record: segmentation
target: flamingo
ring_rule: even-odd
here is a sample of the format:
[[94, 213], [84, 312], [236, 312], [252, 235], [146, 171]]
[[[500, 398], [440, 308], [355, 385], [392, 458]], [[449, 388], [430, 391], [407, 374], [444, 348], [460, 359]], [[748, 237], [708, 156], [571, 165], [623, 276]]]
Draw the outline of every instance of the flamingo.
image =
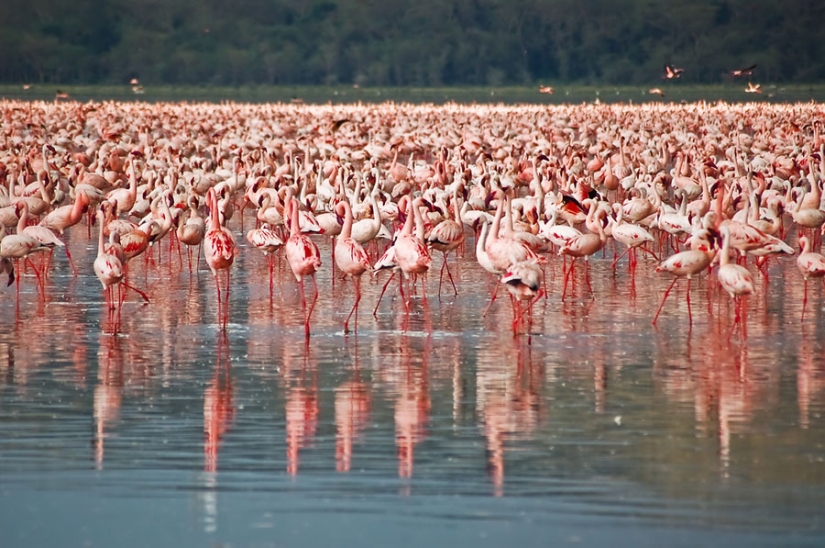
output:
[[[19, 264], [20, 259], [28, 260], [27, 258], [31, 253], [43, 251], [50, 251], [50, 247], [42, 244], [36, 239], [26, 234], [16, 234], [6, 235], [5, 227], [0, 223], [0, 259], [5, 260], [12, 260], [15, 264], [15, 270]], [[31, 265], [37, 277], [39, 283], [41, 283], [39, 271]], [[19, 301], [19, 275], [17, 278], [16, 291]]]
[[804, 282], [802, 311], [801, 322], [804, 318], [805, 307], [807, 302], [807, 286], [809, 278], [821, 278], [825, 277], [825, 256], [815, 252], [811, 251], [811, 244], [809, 239], [805, 236], [799, 236], [799, 243], [802, 251], [797, 258], [796, 265], [803, 277]]
[[[107, 252], [104, 240], [104, 213], [101, 208], [97, 213], [97, 217], [99, 224], [98, 253], [93, 265], [94, 272], [101, 283], [104, 290], [107, 305], [110, 311], [115, 308], [114, 300], [112, 297], [112, 286], [119, 285], [124, 278], [124, 267], [120, 259], [114, 254]], [[118, 304], [117, 308], [119, 308], [122, 301], [118, 298]]]
[[692, 326], [692, 318], [690, 304], [690, 285], [692, 277], [707, 268], [710, 264], [714, 254], [708, 242], [709, 233], [704, 228], [696, 232], [689, 240], [691, 244], [691, 249], [674, 254], [665, 260], [656, 268], [656, 272], [667, 272], [675, 276], [665, 293], [651, 324], [655, 325], [666, 300], [677, 280], [683, 277], [687, 278], [686, 300], [688, 309], [689, 322]]
[[[543, 272], [540, 266], [535, 261], [523, 261], [514, 264], [505, 272], [500, 281], [505, 284], [513, 299], [513, 330], [515, 334], [523, 317], [542, 296], [543, 292], [541, 288], [543, 277]], [[521, 310], [521, 301], [529, 301], [526, 308]]]
[[604, 210], [599, 209], [595, 204], [591, 203], [588, 213], [588, 217], [590, 217], [589, 224], [596, 227], [598, 233], [584, 233], [565, 244], [558, 250], [558, 255], [568, 255], [572, 257], [571, 265], [564, 276], [562, 299], [564, 301], [567, 285], [575, 267], [575, 262], [577, 258], [584, 257], [585, 261], [585, 280], [591, 295], [594, 297], [589, 278], [589, 262], [587, 259], [602, 249], [606, 242], [606, 236], [602, 222], [602, 218], [605, 214]]
[[[59, 207], [53, 210], [49, 213], [40, 221], [39, 226], [45, 227], [54, 231], [62, 235], [66, 229], [79, 223], [90, 202], [89, 196], [83, 192], [76, 192], [75, 200], [73, 204]], [[67, 256], [68, 261], [73, 264], [69, 250], [69, 246], [63, 246]], [[73, 269], [76, 274], [76, 269]]]
[[621, 204], [614, 203], [613, 206], [617, 219], [609, 218], [612, 224], [611, 233], [613, 239], [621, 243], [625, 246], [625, 250], [613, 260], [612, 267], [615, 272], [617, 262], [630, 251], [630, 269], [633, 276], [635, 276], [636, 256], [635, 250], [639, 248], [656, 258], [654, 254], [649, 250], [642, 246], [646, 243], [655, 241], [653, 236], [645, 229], [637, 225], [623, 222], [623, 213]]
[[[418, 198], [412, 200], [401, 198], [406, 205], [406, 211], [407, 217], [404, 225], [394, 245], [397, 264], [405, 277], [422, 275], [427, 272], [431, 263], [431, 258], [428, 250], [423, 241], [423, 223], [419, 209], [422, 199]], [[410, 301], [405, 298], [405, 308], [409, 313]], [[413, 221], [417, 225], [415, 234], [413, 234]], [[426, 290], [423, 284], [424, 296], [426, 302]]]
[[[210, 224], [209, 229], [204, 236], [204, 254], [206, 262], [215, 278], [217, 291], [219, 320], [225, 329], [228, 318], [228, 308], [230, 284], [230, 268], [234, 261], [236, 246], [232, 233], [221, 224], [217, 198], [214, 188], [210, 188], [207, 192], [207, 205], [210, 211]], [[226, 269], [226, 302], [222, 301], [218, 272]]]
[[[201, 246], [206, 232], [205, 221], [199, 214], [197, 204], [197, 198], [190, 196], [186, 202], [189, 208], [189, 218], [183, 223], [178, 216], [178, 226], [176, 232], [178, 241], [186, 245], [188, 253], [190, 274], [191, 274], [191, 248], [195, 246]], [[198, 262], [200, 259], [200, 247], [198, 250]]]
[[284, 245], [283, 241], [274, 229], [265, 223], [259, 229], [252, 229], [247, 232], [246, 238], [249, 243], [264, 253], [268, 260], [270, 287], [270, 294], [273, 288], [274, 261], [273, 263], [274, 254]]
[[754, 288], [752, 276], [746, 268], [740, 265], [730, 263], [729, 254], [731, 234], [728, 226], [723, 225], [720, 229], [723, 239], [723, 245], [720, 258], [720, 266], [717, 272], [717, 277], [721, 286], [735, 301], [735, 318], [731, 333], [741, 318], [743, 325], [742, 332], [744, 337], [746, 333], [745, 320], [744, 316], [746, 311], [743, 307], [742, 297], [754, 292]]
[[355, 287], [356, 297], [354, 304], [344, 323], [344, 332], [348, 334], [348, 322], [355, 312], [355, 323], [357, 331], [357, 308], [361, 298], [360, 285], [361, 275], [366, 271], [372, 269], [368, 255], [361, 245], [352, 238], [352, 232], [353, 218], [350, 203], [343, 201], [336, 204], [335, 213], [344, 217], [344, 223], [340, 234], [335, 242], [334, 255], [336, 265], [340, 269], [344, 276], [351, 276]]
[[[285, 246], [287, 258], [294, 275], [299, 284], [302, 304], [305, 314], [305, 335], [308, 339], [310, 333], [310, 323], [311, 315], [318, 297], [317, 285], [314, 276], [321, 265], [320, 253], [316, 244], [301, 232], [299, 217], [299, 205], [297, 200], [289, 199], [287, 206], [290, 212], [290, 235]], [[308, 311], [305, 296], [303, 279], [307, 276], [312, 276], [315, 289], [313, 299]]]
[[464, 231], [459, 212], [460, 208], [457, 196], [457, 186], [453, 192], [453, 199], [454, 219], [445, 219], [433, 228], [428, 237], [427, 242], [432, 248], [442, 252], [443, 256], [443, 262], [439, 278], [439, 290], [438, 294], [440, 299], [441, 288], [444, 270], [446, 269], [449, 279], [457, 296], [457, 290], [448, 265], [447, 254], [456, 249], [464, 240]]

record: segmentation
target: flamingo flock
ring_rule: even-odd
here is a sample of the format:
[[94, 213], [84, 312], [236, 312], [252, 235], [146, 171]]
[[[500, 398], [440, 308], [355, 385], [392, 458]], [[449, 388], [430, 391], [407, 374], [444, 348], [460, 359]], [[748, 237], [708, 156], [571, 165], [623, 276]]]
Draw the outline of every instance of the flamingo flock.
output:
[[[808, 297], [807, 279], [825, 279], [825, 259], [819, 254], [825, 217], [821, 193], [825, 172], [824, 108], [815, 104], [778, 105], [746, 104], [513, 106], [491, 105], [287, 105], [0, 102], [5, 122], [0, 139], [0, 271], [19, 286], [22, 269], [32, 269], [43, 292], [52, 261], [35, 259], [61, 247], [70, 253], [61, 236], [71, 227], [85, 223], [88, 238], [97, 224], [98, 250], [92, 269], [103, 286], [108, 310], [120, 311], [127, 289], [135, 290], [150, 307], [150, 297], [128, 281], [128, 261], [186, 246], [190, 273], [198, 271], [201, 250], [215, 281], [219, 326], [227, 326], [231, 305], [230, 273], [244, 249], [257, 248], [269, 257], [270, 294], [276, 257], [285, 256], [300, 291], [305, 336], [310, 338], [312, 315], [319, 293], [316, 273], [326, 268], [353, 281], [354, 301], [343, 323], [344, 332], [357, 331], [362, 275], [393, 271], [381, 294], [398, 273], [403, 313], [410, 316], [418, 287], [425, 307], [433, 251], [441, 251], [438, 300], [445, 271], [456, 299], [463, 292], [448, 263], [449, 254], [459, 261], [474, 257], [496, 280], [489, 305], [503, 284], [511, 298], [514, 334], [528, 330], [539, 299], [552, 297], [547, 276], [561, 263], [563, 278], [559, 299], [598, 299], [590, 283], [589, 258], [613, 252], [613, 271], [626, 254], [631, 277], [638, 266], [637, 249], [646, 254], [642, 267], [675, 276], [651, 320], [655, 325], [677, 280], [685, 277], [688, 318], [692, 324], [690, 281], [704, 273], [735, 301], [735, 326], [746, 336], [746, 297], [756, 291], [756, 272], [768, 283], [767, 262], [794, 255], [805, 284], [802, 321]], [[583, 258], [587, 296], [575, 294], [575, 265]], [[322, 259], [317, 242], [332, 237], [332, 258]], [[303, 281], [313, 280], [312, 297], [307, 298]]]

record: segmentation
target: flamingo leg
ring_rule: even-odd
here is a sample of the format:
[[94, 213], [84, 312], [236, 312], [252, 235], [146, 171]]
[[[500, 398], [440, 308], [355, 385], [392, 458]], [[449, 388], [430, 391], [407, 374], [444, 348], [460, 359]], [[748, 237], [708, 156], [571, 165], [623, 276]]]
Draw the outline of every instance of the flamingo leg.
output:
[[147, 294], [133, 286], [134, 285], [128, 284], [125, 280], [120, 283], [126, 288], [132, 290], [139, 294], [144, 300], [147, 304], [150, 302], [148, 297]]
[[354, 304], [351, 310], [344, 323], [344, 333], [348, 333], [348, 323], [354, 312], [355, 314], [355, 329], [357, 332], [357, 309], [361, 298], [360, 287], [360, 277], [353, 277], [353, 281], [355, 288], [356, 296]]
[[310, 325], [311, 316], [317, 301], [318, 297], [317, 283], [313, 275], [314, 295], [312, 302], [309, 307], [305, 323], [305, 336], [308, 338], [310, 334], [310, 330], [309, 323]]
[[588, 290], [591, 296], [592, 300], [595, 300], [595, 295], [592, 289], [592, 287], [590, 281], [589, 273], [590, 267], [589, 263], [590, 262], [585, 259], [585, 279]]
[[665, 302], [676, 282], [679, 278], [674, 278], [664, 295], [659, 307], [656, 313], [652, 322], [652, 325], [655, 325], [658, 318], [663, 308]]
[[222, 309], [222, 301], [220, 285], [219, 277], [217, 272], [215, 272], [214, 275], [216, 285], [217, 293], [218, 309], [217, 313], [218, 315], [218, 322], [221, 323], [222, 315], [221, 313]]
[[617, 263], [622, 258], [626, 255], [631, 248], [627, 247], [622, 253], [618, 255], [619, 256], [614, 255], [614, 259], [611, 266], [613, 271], [615, 272]]
[[804, 322], [804, 316], [807, 300], [807, 296], [808, 282], [807, 278], [808, 277], [804, 278], [803, 289], [803, 295], [802, 310], [801, 315], [800, 322]]
[[689, 321], [689, 325], [692, 326], [692, 318], [690, 298], [690, 291], [691, 279], [689, 276], [687, 279], [687, 284], [686, 299]]
[[380, 295], [373, 312], [373, 316], [377, 316], [377, 311], [384, 294], [389, 284], [395, 276], [396, 272], [392, 271], [394, 272], [392, 274], [384, 285], [380, 294]]
[[482, 317], [486, 317], [492, 305], [496, 299], [499, 285], [499, 283], [496, 283], [493, 290], [492, 294], [491, 299], [482, 316]]

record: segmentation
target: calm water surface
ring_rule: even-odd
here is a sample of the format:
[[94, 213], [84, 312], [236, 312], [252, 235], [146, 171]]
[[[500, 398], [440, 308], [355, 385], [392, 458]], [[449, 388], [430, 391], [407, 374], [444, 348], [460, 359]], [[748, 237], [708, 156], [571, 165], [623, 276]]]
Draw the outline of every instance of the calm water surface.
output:
[[428, 280], [426, 304], [419, 288], [407, 318], [394, 281], [374, 318], [371, 314], [386, 275], [361, 283], [364, 291], [357, 334], [343, 335], [342, 324], [354, 297], [350, 283], [332, 282], [329, 243], [319, 240], [325, 264], [318, 276], [320, 293], [309, 343], [305, 345], [300, 297], [286, 262], [276, 266], [274, 290], [270, 294], [267, 262], [254, 250], [242, 248], [233, 268], [229, 326], [223, 334], [218, 327], [214, 280], [203, 262], [191, 278], [185, 251], [181, 258], [166, 245], [150, 264], [138, 257], [130, 266], [132, 282], [150, 295], [148, 306], [129, 295], [119, 323], [104, 310], [102, 293], [91, 269], [97, 246], [79, 226], [68, 235], [80, 276], [72, 277], [64, 254], [55, 254], [45, 298], [38, 296], [31, 270], [23, 276], [19, 304], [12, 285], [0, 294], [0, 531], [1, 546], [283, 546], [471, 544], [482, 546], [523, 545], [699, 546], [823, 545], [825, 538], [825, 374], [822, 289], [812, 284], [804, 322], [800, 322], [802, 284], [791, 257], [773, 265], [748, 304], [747, 332], [732, 331], [733, 306], [701, 277], [690, 290], [694, 326], [689, 330], [684, 286], [677, 284], [655, 329], [650, 322], [670, 279], [653, 273], [654, 262], [641, 260], [633, 284], [623, 262], [614, 276], [610, 268], [611, 253], [591, 263], [595, 300], [589, 299], [580, 268], [571, 299], [561, 303], [561, 265], [554, 257], [547, 271], [549, 299], [540, 301], [524, 334], [512, 336], [510, 302], [501, 295], [486, 318], [481, 314], [489, 298], [489, 279], [473, 261], [472, 238], [453, 268], [460, 295], [448, 289], [437, 299], [437, 256]]

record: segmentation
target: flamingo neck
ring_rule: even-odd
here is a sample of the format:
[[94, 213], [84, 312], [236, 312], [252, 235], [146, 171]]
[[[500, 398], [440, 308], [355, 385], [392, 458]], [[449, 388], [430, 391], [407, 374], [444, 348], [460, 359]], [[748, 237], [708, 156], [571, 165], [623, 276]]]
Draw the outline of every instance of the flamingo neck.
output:
[[341, 238], [350, 238], [352, 229], [353, 221], [353, 216], [351, 210], [348, 203], [342, 202], [344, 210], [344, 223], [341, 232]]

